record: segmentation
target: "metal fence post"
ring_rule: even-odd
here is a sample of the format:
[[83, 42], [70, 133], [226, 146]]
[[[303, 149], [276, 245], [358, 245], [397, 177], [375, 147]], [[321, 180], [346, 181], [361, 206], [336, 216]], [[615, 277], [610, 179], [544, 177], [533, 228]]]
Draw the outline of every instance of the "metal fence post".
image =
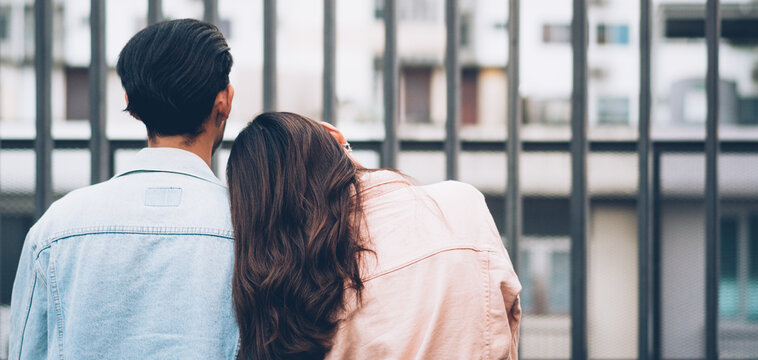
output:
[[336, 7], [335, 0], [324, 0], [323, 39], [323, 99], [322, 120], [330, 123], [335, 124], [337, 120], [336, 81]]
[[263, 111], [274, 111], [277, 107], [277, 78], [276, 74], [277, 70], [277, 19], [276, 0], [264, 0], [263, 3], [263, 51]]
[[384, 0], [384, 9], [385, 43], [383, 65], [383, 81], [384, 115], [385, 138], [382, 145], [381, 164], [381, 168], [396, 168], [396, 159], [400, 147], [397, 135], [398, 111], [398, 79], [399, 75], [397, 51], [397, 15], [396, 0]]
[[586, 0], [573, 0], [572, 40], [573, 62], [572, 114], [571, 121], [572, 134], [570, 147], [572, 163], [572, 183], [570, 199], [571, 220], [571, 351], [573, 360], [582, 360], [588, 358], [587, 341], [587, 311], [586, 307], [587, 297], [587, 254], [589, 206], [587, 187], [587, 155], [588, 151], [587, 132], [587, 17]]
[[51, 161], [53, 146], [53, 142], [51, 134], [51, 86], [53, 38], [53, 0], [35, 0], [35, 64], [36, 86], [36, 134], [35, 145], [36, 167], [35, 202], [35, 218], [40, 218], [53, 200]]
[[651, 299], [651, 266], [652, 220], [653, 214], [651, 185], [652, 183], [651, 158], [651, 23], [650, 12], [651, 0], [640, 0], [640, 69], [639, 128], [638, 143], [639, 171], [637, 205], [638, 227], [638, 274], [639, 278], [638, 319], [638, 358], [642, 360], [650, 358], [651, 332], [651, 313], [650, 309]]
[[107, 70], [105, 54], [106, 23], [105, 12], [106, 1], [91, 0], [91, 12], [90, 16], [91, 44], [90, 82], [89, 86], [90, 100], [90, 118], [91, 134], [90, 145], [91, 167], [91, 184], [97, 183], [106, 180], [111, 176], [110, 169], [110, 153], [108, 149], [109, 145], [106, 133], [106, 92]]
[[[219, 26], [218, 0], [204, 0], [204, 21]], [[211, 167], [214, 173], [218, 176], [222, 172], [221, 165], [219, 149], [215, 149], [217, 150], [213, 152], [211, 162]]]
[[520, 81], [519, 73], [520, 69], [520, 0], [509, 0], [509, 39], [508, 86], [508, 138], [506, 144], [507, 168], [506, 213], [505, 232], [509, 246], [509, 253], [514, 267], [518, 273], [519, 243], [521, 232], [522, 200], [520, 191], [519, 174], [519, 160], [521, 149], [520, 129], [521, 125], [520, 108], [520, 95], [519, 91]]
[[204, 0], [204, 21], [218, 26], [219, 17], [218, 10], [218, 0]]
[[650, 359], [656, 360], [661, 359], [662, 336], [661, 307], [662, 309], [661, 283], [662, 279], [661, 254], [662, 221], [661, 217], [662, 211], [662, 182], [661, 165], [662, 151], [659, 150], [660, 146], [652, 142], [652, 207], [654, 216], [651, 218], [652, 224], [651, 263], [651, 282], [650, 286], [651, 308], [651, 322], [650, 326], [651, 332], [649, 338], [652, 343], [650, 345], [651, 350], [650, 355]]
[[163, 20], [162, 0], [148, 0], [148, 25], [154, 24]]
[[446, 77], [446, 82], [447, 86], [446, 91], [447, 102], [446, 111], [446, 139], [445, 144], [446, 166], [446, 176], [448, 180], [458, 179], [459, 176], [458, 161], [460, 150], [459, 130], [460, 126], [460, 95], [461, 73], [459, 61], [459, 55], [460, 13], [458, 0], [446, 0], [445, 14], [446, 20], [446, 50], [445, 55]]
[[719, 43], [721, 32], [719, 0], [707, 0], [705, 25], [707, 46], [707, 73], [706, 77], [707, 109], [705, 152], [706, 160], [705, 198], [706, 222], [706, 297], [705, 301], [706, 307], [705, 328], [706, 342], [706, 359], [718, 359], [719, 354], [718, 341], [718, 296], [720, 249], [720, 228], [718, 168], [719, 142], [718, 138], [719, 112]]

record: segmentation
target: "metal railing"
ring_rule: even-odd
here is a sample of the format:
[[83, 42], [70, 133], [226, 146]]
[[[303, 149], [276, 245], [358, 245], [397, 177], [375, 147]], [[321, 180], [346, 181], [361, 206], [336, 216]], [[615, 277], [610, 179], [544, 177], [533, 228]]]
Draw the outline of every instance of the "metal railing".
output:
[[[384, 114], [385, 140], [351, 142], [356, 150], [371, 150], [379, 153], [382, 167], [396, 167], [398, 153], [402, 150], [424, 150], [443, 151], [446, 156], [446, 175], [450, 180], [458, 178], [458, 156], [461, 151], [498, 151], [507, 153], [507, 182], [504, 231], [512, 260], [517, 269], [522, 220], [522, 201], [519, 189], [519, 159], [522, 151], [555, 151], [570, 152], [572, 173], [570, 198], [571, 220], [571, 359], [588, 359], [587, 310], [587, 254], [589, 193], [587, 187], [587, 158], [589, 152], [636, 152], [639, 156], [639, 190], [637, 198], [639, 277], [638, 358], [643, 359], [661, 359], [661, 226], [658, 212], [661, 208], [661, 157], [664, 152], [704, 152], [706, 156], [706, 293], [705, 358], [718, 359], [719, 203], [718, 174], [718, 156], [720, 151], [758, 153], [758, 140], [718, 140], [718, 128], [720, 11], [718, 0], [706, 0], [706, 39], [708, 52], [706, 141], [651, 140], [651, 0], [640, 0], [640, 53], [639, 136], [636, 141], [588, 140], [587, 131], [587, 53], [588, 43], [587, 0], [573, 0], [572, 44], [573, 54], [573, 85], [570, 141], [520, 141], [521, 100], [518, 91], [520, 83], [520, 5], [519, 0], [509, 0], [508, 81], [507, 141], [467, 141], [459, 139], [460, 113], [460, 65], [458, 60], [459, 4], [457, 0], [445, 0], [447, 97], [446, 137], [441, 141], [401, 140], [397, 133], [399, 114], [398, 88], [399, 82], [397, 39], [398, 16], [396, 0], [384, 0], [385, 45], [383, 64]], [[51, 155], [54, 148], [90, 149], [91, 155], [91, 181], [95, 183], [106, 179], [113, 174], [114, 153], [121, 149], [136, 149], [145, 146], [145, 141], [107, 139], [105, 132], [105, 1], [91, 0], [90, 120], [92, 131], [91, 140], [53, 140], [51, 134], [52, 0], [35, 0], [36, 135], [36, 140], [3, 139], [0, 149], [34, 149], [36, 155], [35, 215], [40, 216], [53, 200], [51, 177]], [[263, 110], [277, 110], [277, 55], [276, 0], [263, 0]], [[335, 87], [336, 67], [336, 5], [334, 0], [324, 0], [323, 121], [337, 122]], [[148, 22], [152, 24], [163, 19], [161, 0], [148, 0]], [[204, 0], [206, 21], [218, 22], [218, 0]], [[232, 142], [224, 140], [222, 147], [229, 148]]]

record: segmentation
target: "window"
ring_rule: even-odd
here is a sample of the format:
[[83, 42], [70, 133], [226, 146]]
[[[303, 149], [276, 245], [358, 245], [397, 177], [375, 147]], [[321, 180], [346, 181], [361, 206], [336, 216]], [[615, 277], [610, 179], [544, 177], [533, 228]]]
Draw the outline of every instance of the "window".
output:
[[597, 44], [608, 44], [627, 45], [629, 42], [629, 29], [628, 25], [619, 25], [599, 24], [597, 27]]
[[739, 100], [739, 124], [758, 124], [758, 97], [751, 97], [749, 98], [743, 98]]
[[520, 294], [521, 305], [523, 309], [532, 309], [534, 305], [533, 294], [533, 288], [534, 284], [531, 272], [531, 252], [527, 251], [521, 251], [519, 259], [519, 279], [522, 285], [522, 291]]
[[478, 123], [478, 81], [479, 71], [475, 68], [468, 69], [463, 69], [461, 79], [461, 122], [465, 125], [472, 125]]
[[719, 316], [730, 321], [758, 323], [758, 212], [743, 213], [725, 214], [721, 220], [721, 248], [719, 292]]
[[[758, 43], [758, 12], [756, 8], [739, 3], [726, 3], [721, 6], [721, 35], [722, 39], [735, 45], [746, 45], [751, 46]], [[705, 37], [704, 3], [700, 4], [662, 4], [664, 36], [670, 39], [696, 39]]]
[[747, 279], [748, 285], [746, 290], [747, 296], [747, 303], [746, 310], [749, 321], [758, 322], [758, 215], [752, 214], [750, 221], [750, 237], [747, 247], [748, 261], [747, 265], [749, 268]]
[[733, 317], [739, 314], [739, 288], [737, 278], [738, 271], [737, 265], [738, 220], [734, 217], [724, 217], [721, 220], [721, 270], [719, 286], [719, 312], [722, 317]]
[[383, 19], [384, 15], [384, 0], [375, 0], [374, 3], [374, 17], [377, 19]]
[[552, 315], [567, 314], [570, 310], [570, 246], [568, 237], [525, 237], [522, 246], [520, 261], [520, 280], [522, 284], [521, 303], [523, 310], [535, 315]]
[[628, 124], [629, 120], [629, 114], [630, 108], [629, 99], [625, 97], [598, 97], [598, 124]]
[[[396, 3], [398, 18], [400, 20], [405, 20], [431, 22], [435, 22], [440, 18], [441, 2], [434, 0], [407, 0], [405, 1], [397, 1]], [[384, 15], [384, 0], [374, 0], [374, 17], [377, 19], [383, 19]]]
[[430, 115], [431, 107], [431, 77], [432, 71], [431, 67], [416, 66], [412, 67], [405, 67], [401, 69], [404, 84], [403, 89], [403, 95], [405, 111], [404, 112], [404, 118], [406, 122], [415, 123], [428, 123], [432, 120]]
[[66, 105], [66, 119], [71, 120], [83, 120], [89, 118], [89, 73], [88, 68], [84, 67], [65, 67]]
[[[62, 4], [55, 4], [53, 12], [53, 57], [54, 61], [60, 61], [60, 57], [63, 52], [63, 48], [65, 36], [64, 15], [64, 9]], [[33, 5], [27, 4], [24, 8], [24, 54], [27, 59], [33, 59], [35, 48], [35, 13]]]
[[568, 313], [570, 306], [570, 253], [567, 251], [555, 251], [551, 253], [550, 287], [548, 301], [548, 308], [551, 313]]
[[560, 24], [545, 24], [542, 29], [543, 41], [545, 43], [552, 44], [563, 43], [567, 44], [571, 42], [571, 32], [570, 25]]
[[550, 99], [552, 98], [542, 99], [525, 99], [525, 123], [536, 123], [556, 125], [559, 124], [567, 124], [570, 122], [571, 112], [571, 103], [569, 99]]
[[[704, 124], [706, 120], [707, 110], [706, 102], [707, 98], [705, 83], [703, 79], [685, 79], [674, 82], [671, 86], [670, 99], [671, 106], [670, 107], [672, 122], [680, 124]], [[739, 98], [737, 92], [737, 86], [735, 81], [722, 79], [719, 83], [719, 121], [723, 124], [734, 124], [740, 121], [739, 107], [746, 104], [740, 104]]]
[[468, 13], [461, 15], [460, 20], [460, 46], [464, 48], [469, 47], [472, 43], [472, 15]]
[[0, 6], [0, 41], [8, 39], [9, 35], [10, 27], [10, 7], [6, 5], [7, 6]]

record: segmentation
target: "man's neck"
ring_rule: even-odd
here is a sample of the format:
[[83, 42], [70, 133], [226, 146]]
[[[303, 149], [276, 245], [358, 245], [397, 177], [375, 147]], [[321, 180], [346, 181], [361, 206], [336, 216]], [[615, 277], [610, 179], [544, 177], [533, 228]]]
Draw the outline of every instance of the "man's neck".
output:
[[153, 136], [148, 139], [148, 147], [153, 148], [176, 148], [194, 153], [195, 154], [205, 161], [210, 168], [211, 166], [213, 143], [208, 141], [205, 137], [201, 135], [190, 141], [184, 136]]

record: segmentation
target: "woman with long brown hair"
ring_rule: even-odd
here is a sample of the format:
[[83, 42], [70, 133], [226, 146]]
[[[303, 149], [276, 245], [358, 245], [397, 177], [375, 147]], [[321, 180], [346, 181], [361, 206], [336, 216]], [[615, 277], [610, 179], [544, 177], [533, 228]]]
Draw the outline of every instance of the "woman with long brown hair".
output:
[[520, 286], [481, 193], [465, 183], [447, 182], [426, 186], [414, 186], [404, 176], [392, 171], [363, 169], [351, 156], [339, 131], [293, 113], [264, 113], [255, 118], [239, 135], [232, 148], [227, 169], [232, 217], [235, 233], [235, 261], [232, 287], [234, 304], [240, 331], [240, 359], [366, 359], [517, 358], [519, 310], [518, 296]]

